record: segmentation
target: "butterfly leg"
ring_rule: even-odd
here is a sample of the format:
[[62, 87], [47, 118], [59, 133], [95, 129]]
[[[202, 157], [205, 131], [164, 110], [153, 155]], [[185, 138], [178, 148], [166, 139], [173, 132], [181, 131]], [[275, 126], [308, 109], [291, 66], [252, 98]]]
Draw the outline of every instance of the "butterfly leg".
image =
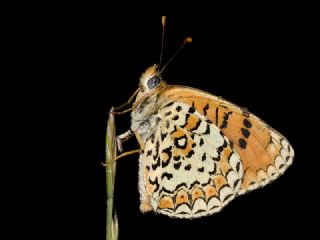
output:
[[133, 150], [125, 152], [119, 155], [112, 160], [112, 162], [114, 162], [123, 157], [134, 154], [142, 152], [141, 151], [141, 149], [135, 149], [137, 150]]
[[133, 108], [132, 107], [125, 110], [121, 111], [114, 111], [111, 113], [119, 115], [132, 111]]
[[140, 146], [140, 149], [133, 150], [125, 152], [121, 154], [114, 159], [112, 160], [114, 161], [118, 160], [118, 159], [123, 157], [129, 155], [137, 153], [139, 153], [143, 152], [144, 146], [139, 133], [136, 131], [137, 132], [133, 132], [130, 128], [128, 131], [123, 134], [119, 135], [119, 137], [124, 137], [128, 138], [126, 140], [132, 136], [135, 135]]
[[[125, 152], [119, 155], [112, 160], [110, 164], [112, 164], [117, 160], [121, 158], [132, 154], [141, 153], [143, 150], [144, 149], [142, 141], [140, 136], [138, 132], [133, 132], [131, 129], [129, 130], [123, 134], [119, 135], [117, 138], [117, 143], [118, 145], [118, 141], [122, 141], [121, 140], [122, 139], [129, 140], [127, 139], [134, 135], [135, 135], [137, 139], [140, 146], [140, 149], [133, 150]], [[102, 163], [103, 166], [105, 166], [107, 165]], [[121, 148], [120, 146], [121, 150], [122, 150], [122, 145]], [[118, 140], [119, 137], [120, 139], [120, 140]], [[118, 147], [119, 149], [119, 146]]]
[[127, 102], [126, 102], [118, 107], [113, 108], [116, 110], [119, 110], [131, 103], [134, 99], [134, 98], [138, 93], [140, 89], [138, 88], [132, 95]]
[[113, 159], [112, 160], [112, 161], [105, 163], [100, 163], [104, 166], [107, 166], [107, 164], [114, 164], [115, 161], [119, 160], [119, 159], [124, 157], [130, 155], [138, 153], [142, 152], [141, 151], [141, 149], [135, 149], [137, 150], [133, 150], [125, 152], [119, 155]]
[[121, 152], [123, 151], [122, 144], [124, 142], [131, 138], [131, 137], [135, 135], [133, 131], [130, 129], [124, 133], [117, 136], [116, 138], [118, 151]]

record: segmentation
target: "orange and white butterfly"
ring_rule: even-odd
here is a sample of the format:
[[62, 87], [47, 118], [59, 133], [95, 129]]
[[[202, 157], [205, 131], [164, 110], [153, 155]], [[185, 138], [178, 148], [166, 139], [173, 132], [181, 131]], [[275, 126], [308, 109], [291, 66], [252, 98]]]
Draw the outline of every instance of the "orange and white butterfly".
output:
[[162, 70], [155, 65], [150, 67], [142, 74], [131, 114], [131, 129], [117, 138], [121, 140], [127, 139], [131, 135], [135, 134], [140, 145], [141, 149], [139, 160], [139, 187], [141, 204], [140, 208], [142, 212], [153, 211], [173, 217], [180, 218], [195, 218], [212, 214], [218, 212], [237, 196], [266, 185], [280, 176], [292, 163], [294, 155], [293, 149], [287, 140], [279, 133], [254, 115], [232, 103], [216, 96], [200, 90], [183, 86], [168, 85], [162, 78], [160, 74]]

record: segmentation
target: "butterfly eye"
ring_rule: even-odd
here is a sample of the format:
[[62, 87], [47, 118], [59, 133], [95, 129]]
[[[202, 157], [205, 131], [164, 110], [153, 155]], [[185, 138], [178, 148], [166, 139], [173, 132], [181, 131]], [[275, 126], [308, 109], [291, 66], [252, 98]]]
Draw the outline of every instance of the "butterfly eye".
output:
[[156, 76], [148, 80], [147, 84], [149, 89], [152, 89], [156, 87], [160, 84], [160, 78]]

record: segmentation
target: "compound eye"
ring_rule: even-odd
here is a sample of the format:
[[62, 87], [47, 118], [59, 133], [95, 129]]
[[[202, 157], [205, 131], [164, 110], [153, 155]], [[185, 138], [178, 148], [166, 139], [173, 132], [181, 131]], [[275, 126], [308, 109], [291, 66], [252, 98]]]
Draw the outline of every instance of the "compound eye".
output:
[[160, 78], [157, 76], [155, 76], [148, 80], [147, 84], [149, 89], [152, 89], [156, 87], [160, 84]]

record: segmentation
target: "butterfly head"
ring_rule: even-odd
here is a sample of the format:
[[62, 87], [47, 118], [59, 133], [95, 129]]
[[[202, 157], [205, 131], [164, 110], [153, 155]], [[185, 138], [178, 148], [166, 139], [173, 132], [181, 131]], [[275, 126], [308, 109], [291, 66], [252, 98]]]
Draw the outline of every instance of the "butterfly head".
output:
[[142, 93], [147, 94], [151, 92], [159, 89], [165, 86], [166, 86], [165, 80], [164, 82], [158, 70], [158, 65], [154, 65], [146, 69], [146, 71], [141, 75], [140, 80], [139, 89], [140, 87], [140, 93]]

